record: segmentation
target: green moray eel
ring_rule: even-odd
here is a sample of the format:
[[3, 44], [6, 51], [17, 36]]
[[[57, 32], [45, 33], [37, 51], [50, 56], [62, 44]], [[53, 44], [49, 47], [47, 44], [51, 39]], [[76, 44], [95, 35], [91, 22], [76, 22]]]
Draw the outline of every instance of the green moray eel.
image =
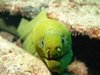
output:
[[55, 72], [59, 74], [62, 74], [66, 67], [70, 62], [72, 58], [73, 54], [71, 45], [72, 47], [71, 35], [68, 30], [66, 26], [59, 22], [54, 20], [49, 19], [46, 15], [46, 11], [44, 10], [42, 10], [35, 18], [28, 23], [22, 19], [22, 21], [19, 26], [17, 30], [19, 35], [22, 40], [24, 40], [23, 44], [23, 48], [28, 52], [42, 59], [46, 64], [51, 71], [51, 72]]

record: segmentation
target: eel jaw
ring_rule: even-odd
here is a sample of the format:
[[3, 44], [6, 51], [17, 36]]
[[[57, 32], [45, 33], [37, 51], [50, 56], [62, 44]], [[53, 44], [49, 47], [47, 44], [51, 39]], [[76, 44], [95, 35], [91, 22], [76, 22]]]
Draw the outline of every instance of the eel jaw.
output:
[[44, 57], [45, 60], [44, 61], [48, 67], [52, 72], [57, 72], [59, 74], [63, 72], [65, 68], [67, 63], [65, 62], [64, 61], [65, 57], [70, 53], [68, 52], [66, 53], [65, 53], [62, 55], [58, 57], [54, 58], [50, 58]]
[[60, 56], [55, 58], [45, 57], [44, 58], [48, 60], [57, 60], [61, 59], [66, 55], [68, 54], [68, 52]]

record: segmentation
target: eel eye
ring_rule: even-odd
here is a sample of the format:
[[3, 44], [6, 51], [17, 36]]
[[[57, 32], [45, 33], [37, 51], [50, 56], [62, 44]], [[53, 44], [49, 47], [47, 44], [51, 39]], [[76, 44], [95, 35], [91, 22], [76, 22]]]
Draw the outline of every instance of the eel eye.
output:
[[44, 40], [42, 38], [41, 42], [42, 48], [44, 45]]
[[65, 41], [64, 37], [62, 37], [62, 43], [66, 42]]

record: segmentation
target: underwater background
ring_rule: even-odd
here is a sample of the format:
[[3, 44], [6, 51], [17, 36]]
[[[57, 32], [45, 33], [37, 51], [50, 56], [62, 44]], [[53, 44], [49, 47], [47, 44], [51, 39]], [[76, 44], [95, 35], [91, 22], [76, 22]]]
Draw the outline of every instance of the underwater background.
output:
[[100, 69], [99, 67], [100, 65], [100, 54], [99, 56], [100, 52], [100, 44], [99, 46], [100, 42], [100, 41], [96, 39], [91, 39], [87, 36], [79, 36], [73, 37], [75, 36], [72, 37], [73, 41], [73, 49], [74, 55], [77, 59], [82, 61], [87, 65], [88, 69], [89, 75], [100, 75], [100, 71], [99, 73]]
[[[99, 69], [100, 65], [100, 40], [93, 38], [91, 38], [85, 35], [80, 35], [82, 34], [76, 36], [72, 36], [72, 48], [74, 56], [73, 55], [73, 60], [76, 59], [85, 63], [88, 68], [88, 75], [100, 75], [100, 67]], [[11, 33], [17, 38], [18, 38], [16, 30], [18, 26], [18, 24], [19, 24], [22, 17], [21, 15], [13, 16], [12, 16], [8, 13], [0, 13], [0, 19], [4, 20], [1, 22], [0, 20], [0, 31], [4, 31], [3, 30]], [[4, 28], [2, 24], [5, 23], [6, 27]]]

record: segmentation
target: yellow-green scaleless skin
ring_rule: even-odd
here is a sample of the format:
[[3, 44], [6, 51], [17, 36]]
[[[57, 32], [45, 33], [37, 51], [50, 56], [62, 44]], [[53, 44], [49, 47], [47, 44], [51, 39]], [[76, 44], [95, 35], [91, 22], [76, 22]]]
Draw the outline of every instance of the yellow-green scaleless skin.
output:
[[35, 18], [25, 25], [20, 24], [18, 30], [17, 30], [19, 34], [20, 38], [24, 40], [23, 45], [23, 47], [25, 50], [33, 55], [40, 57], [46, 64], [51, 71], [53, 72], [57, 72], [59, 74], [63, 73], [63, 72], [68, 64], [69, 64], [73, 55], [73, 53], [71, 47], [72, 45], [71, 36], [67, 28], [66, 27], [66, 26], [59, 22], [54, 20], [52, 20], [46, 17], [46, 13], [45, 10], [42, 10]]

